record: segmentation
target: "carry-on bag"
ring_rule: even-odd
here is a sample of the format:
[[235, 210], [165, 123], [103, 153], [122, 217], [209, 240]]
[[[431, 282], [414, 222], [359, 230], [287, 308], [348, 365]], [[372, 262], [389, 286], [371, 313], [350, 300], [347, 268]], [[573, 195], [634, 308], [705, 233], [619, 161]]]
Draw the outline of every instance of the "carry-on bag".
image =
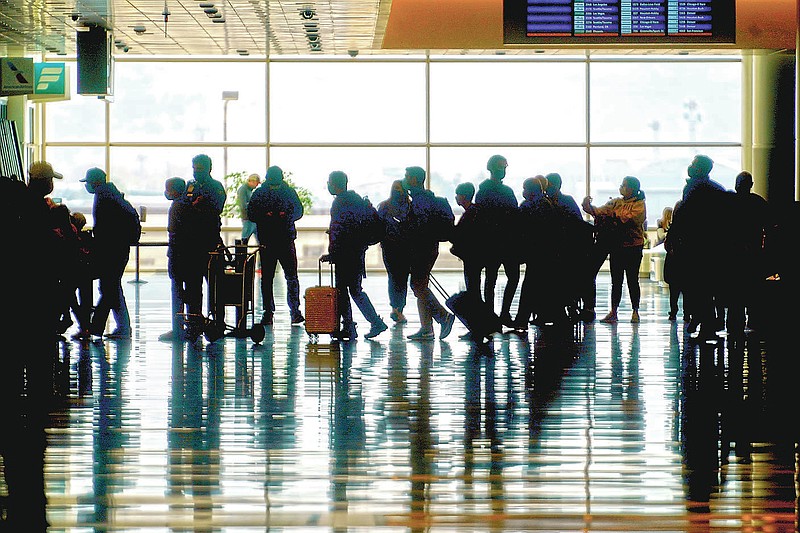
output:
[[312, 340], [316, 340], [319, 334], [332, 334], [339, 329], [337, 290], [333, 285], [333, 265], [330, 266], [331, 286], [322, 286], [322, 258], [319, 259], [318, 285], [314, 287], [308, 287], [304, 292], [305, 306], [305, 328]]
[[430, 275], [431, 284], [445, 299], [445, 304], [465, 326], [476, 340], [489, 339], [493, 333], [502, 332], [502, 322], [491, 306], [475, 295], [466, 291], [462, 291], [450, 296], [434, 276]]

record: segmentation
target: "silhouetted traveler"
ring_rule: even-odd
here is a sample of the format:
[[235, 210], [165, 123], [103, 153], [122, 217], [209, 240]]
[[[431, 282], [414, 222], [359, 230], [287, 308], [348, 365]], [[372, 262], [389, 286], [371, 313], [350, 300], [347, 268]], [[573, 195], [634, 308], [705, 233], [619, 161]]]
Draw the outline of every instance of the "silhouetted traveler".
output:
[[575, 199], [571, 196], [562, 192], [562, 177], [557, 173], [550, 173], [545, 176], [548, 184], [546, 194], [554, 206], [562, 210], [567, 214], [579, 219], [582, 219], [581, 211]]
[[408, 193], [403, 187], [402, 180], [395, 180], [392, 184], [389, 198], [379, 203], [377, 207], [378, 214], [385, 225], [385, 237], [381, 242], [382, 259], [387, 272], [389, 301], [392, 308], [390, 318], [399, 324], [408, 322], [403, 312], [406, 304], [411, 265], [411, 258], [409, 236], [409, 218], [411, 203]]
[[623, 280], [627, 278], [627, 284], [633, 310], [630, 321], [637, 324], [640, 320], [639, 312], [641, 293], [639, 282], [639, 271], [643, 254], [643, 248], [645, 240], [644, 227], [646, 216], [645, 194], [640, 188], [639, 179], [627, 175], [622, 181], [619, 190], [621, 196], [610, 200], [602, 206], [596, 207], [591, 204], [592, 198], [587, 196], [582, 203], [583, 209], [597, 221], [606, 218], [617, 219], [618, 240], [610, 245], [610, 263], [612, 287], [611, 294], [611, 307], [609, 313], [600, 321], [614, 324], [618, 319], [618, 308], [621, 301]]
[[343, 171], [335, 171], [330, 173], [328, 180], [328, 191], [335, 197], [330, 210], [329, 253], [323, 257], [323, 261], [329, 261], [335, 264], [335, 282], [338, 293], [338, 306], [341, 319], [341, 330], [334, 334], [335, 338], [353, 340], [357, 337], [356, 325], [353, 319], [350, 301], [351, 297], [371, 327], [365, 338], [371, 339], [389, 328], [376, 311], [368, 296], [362, 289], [362, 278], [366, 276], [365, 263], [365, 253], [368, 246], [367, 237], [364, 233], [365, 211], [374, 209], [368, 202], [354, 191], [348, 189], [348, 177]]
[[676, 255], [680, 255], [685, 302], [690, 303], [691, 317], [688, 330], [693, 331], [699, 325], [701, 338], [713, 339], [723, 317], [718, 316], [718, 304], [725, 287], [731, 282], [731, 256], [730, 235], [717, 231], [718, 224], [730, 217], [733, 193], [729, 192], [721, 185], [709, 177], [714, 162], [707, 156], [698, 154], [687, 168], [688, 177], [679, 207], [675, 209], [669, 237]]
[[[53, 180], [64, 178], [61, 174], [54, 171], [48, 162], [35, 162], [30, 166], [27, 190], [21, 193], [17, 203], [22, 209], [22, 225], [27, 239], [37, 236], [36, 246], [43, 249], [47, 275], [42, 276], [41, 283], [46, 289], [47, 298], [52, 304], [52, 313], [43, 317], [48, 331], [54, 334], [59, 331], [59, 322], [64, 309], [65, 290], [62, 281], [63, 274], [62, 265], [63, 260], [58, 251], [61, 247], [59, 236], [55, 228], [52, 210], [55, 205], [49, 196], [53, 190]], [[12, 210], [18, 206], [10, 206]], [[28, 264], [27, 256], [23, 256]]]
[[665, 254], [664, 258], [663, 275], [664, 281], [668, 284], [669, 296], [669, 307], [668, 318], [671, 322], [677, 320], [681, 295], [683, 295], [683, 322], [689, 322], [691, 318], [690, 305], [682, 288], [684, 275], [682, 265], [682, 256], [679, 250], [681, 246], [677, 245], [678, 251], [676, 254], [675, 240], [678, 240], [678, 235], [671, 232], [672, 222], [673, 217], [680, 205], [680, 199], [671, 209], [671, 213], [669, 216], [669, 223], [665, 225], [665, 230], [663, 240]]
[[454, 228], [452, 241], [451, 253], [462, 260], [465, 284], [465, 290], [473, 294], [477, 299], [481, 299], [481, 274], [486, 252], [481, 245], [482, 230], [479, 226], [478, 213], [480, 207], [472, 201], [476, 192], [473, 183], [459, 183], [455, 190], [455, 196], [456, 204], [464, 210]]
[[256, 233], [256, 224], [249, 219], [247, 212], [247, 206], [254, 192], [261, 182], [260, 176], [256, 173], [249, 175], [246, 181], [238, 188], [236, 197], [237, 205], [242, 223], [241, 239], [244, 244], [248, 244], [249, 238]]
[[767, 276], [764, 252], [764, 244], [766, 235], [771, 228], [769, 205], [763, 197], [752, 192], [753, 178], [750, 172], [742, 171], [736, 178], [732, 220], [738, 234], [734, 236], [733, 242], [738, 245], [740, 261], [739, 265], [741, 274], [740, 289], [732, 298], [729, 319], [737, 328], [747, 326], [752, 328], [758, 323], [760, 310], [759, 295], [759, 288]]
[[[519, 331], [526, 331], [531, 317], [537, 325], [543, 322], [542, 293], [553, 292], [543, 283], [555, 270], [554, 251], [558, 245], [556, 241], [558, 234], [551, 231], [556, 223], [556, 210], [546, 193], [547, 181], [544, 176], [537, 176], [523, 181], [523, 201], [520, 206], [519, 225], [519, 241], [524, 243], [522, 259], [526, 266], [521, 288], [518, 310], [513, 327]], [[552, 298], [552, 294], [547, 294], [547, 298]]]
[[420, 330], [408, 336], [409, 340], [424, 341], [434, 339], [433, 320], [441, 324], [440, 339], [446, 338], [450, 333], [456, 317], [447, 311], [437, 299], [429, 287], [429, 278], [439, 253], [439, 242], [452, 238], [454, 216], [446, 200], [435, 196], [433, 192], [424, 188], [425, 178], [425, 170], [419, 166], [406, 167], [404, 183], [411, 196], [413, 224], [411, 235], [412, 248], [411, 279], [412, 290], [416, 298], [420, 320]]
[[[558, 173], [550, 173], [545, 176], [547, 183], [546, 193], [555, 210], [550, 229], [553, 236], [554, 271], [559, 273], [562, 278], [570, 279], [569, 283], [561, 285], [556, 302], [558, 309], [552, 307], [547, 315], [557, 312], [555, 317], [546, 317], [546, 320], [561, 319], [562, 307], [570, 313], [578, 313], [579, 300], [584, 300], [579, 316], [570, 316], [574, 319], [580, 318], [587, 322], [595, 319], [594, 276], [602, 264], [602, 260], [593, 270], [592, 259], [593, 249], [588, 226], [583, 219], [580, 208], [574, 198], [562, 191], [562, 176]], [[547, 291], [554, 292], [556, 287], [546, 287]]]
[[172, 329], [160, 335], [158, 340], [165, 341], [183, 341], [186, 336], [184, 315], [187, 311], [185, 299], [186, 282], [187, 278], [192, 276], [195, 266], [187, 264], [186, 248], [187, 244], [181, 241], [182, 234], [179, 230], [183, 222], [183, 212], [188, 208], [189, 204], [180, 200], [186, 192], [186, 181], [179, 177], [172, 177], [165, 180], [165, 198], [171, 202], [168, 212], [168, 220], [167, 224], [168, 242], [167, 256], [168, 260], [168, 272], [171, 282]]
[[512, 326], [513, 322], [510, 312], [512, 301], [519, 283], [520, 271], [520, 243], [513, 238], [518, 210], [517, 200], [512, 189], [501, 182], [505, 177], [508, 164], [506, 158], [500, 155], [492, 155], [487, 162], [487, 169], [491, 176], [481, 183], [475, 196], [475, 202], [479, 208], [477, 215], [484, 229], [492, 238], [486, 240], [492, 244], [491, 248], [485, 250], [485, 275], [484, 298], [489, 305], [493, 307], [494, 295], [499, 269], [502, 264], [507, 281], [503, 294], [500, 316], [503, 325]]
[[225, 189], [221, 182], [211, 177], [212, 161], [207, 154], [198, 154], [192, 160], [193, 178], [187, 182], [186, 191], [181, 197], [173, 201], [182, 203], [180, 222], [175, 227], [175, 238], [183, 249], [181, 261], [184, 279], [184, 302], [190, 317], [186, 331], [187, 340], [194, 343], [198, 341], [202, 332], [203, 290], [203, 281], [208, 275], [210, 253], [222, 245], [221, 230], [221, 215], [226, 199]]
[[138, 225], [138, 214], [113, 183], [107, 180], [106, 172], [96, 167], [88, 170], [85, 177], [81, 180], [89, 193], [94, 194], [93, 215], [93, 232], [95, 243], [96, 260], [100, 274], [99, 281], [99, 297], [91, 320], [90, 333], [95, 336], [103, 336], [110, 312], [114, 318], [117, 327], [105, 337], [113, 339], [128, 339], [132, 336], [130, 318], [122, 286], [122, 278], [129, 259], [132, 242], [129, 238], [134, 220]]
[[276, 307], [274, 302], [273, 285], [276, 268], [279, 261], [283, 270], [287, 286], [287, 300], [292, 324], [300, 324], [305, 320], [300, 310], [300, 296], [295, 243], [297, 234], [295, 222], [303, 217], [303, 207], [296, 191], [285, 182], [282, 168], [272, 165], [267, 171], [266, 179], [259, 188], [254, 191], [247, 208], [248, 218], [256, 224], [257, 228], [256, 234], [260, 245], [261, 269], [261, 289], [264, 312], [260, 323], [265, 325], [272, 324]]
[[90, 329], [91, 312], [93, 305], [93, 280], [99, 278], [99, 273], [94, 262], [94, 238], [91, 230], [86, 228], [87, 221], [85, 215], [79, 212], [75, 212], [70, 215], [72, 224], [76, 231], [78, 247], [78, 264], [75, 279], [75, 292], [72, 296], [73, 304], [73, 311], [78, 319], [79, 330], [71, 337], [75, 340], [89, 340], [91, 336]]

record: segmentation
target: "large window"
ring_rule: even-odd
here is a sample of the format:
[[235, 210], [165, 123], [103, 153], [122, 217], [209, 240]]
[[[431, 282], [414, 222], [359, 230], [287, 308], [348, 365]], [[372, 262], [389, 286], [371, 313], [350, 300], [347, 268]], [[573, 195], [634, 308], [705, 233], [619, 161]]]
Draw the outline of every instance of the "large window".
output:
[[519, 61], [465, 61], [451, 62], [432, 62], [430, 72], [431, 125], [431, 141], [437, 143], [468, 142], [495, 144], [500, 143], [551, 143], [584, 142], [586, 138], [586, 109], [585, 64], [581, 62], [567, 62], [563, 63]]
[[[741, 166], [741, 61], [731, 56], [706, 58], [609, 56], [408, 56], [387, 58], [280, 58], [215, 61], [161, 60], [150, 62], [120, 59], [116, 64], [113, 102], [75, 94], [70, 101], [45, 103], [44, 148], [47, 159], [66, 174], [53, 193], [83, 210], [91, 210], [90, 199], [78, 181], [89, 167], [109, 165], [109, 174], [134, 203], [149, 208], [147, 225], [164, 226], [167, 203], [162, 196], [164, 179], [174, 176], [191, 178], [191, 157], [202, 152], [213, 157], [213, 176], [223, 181], [226, 172], [265, 173], [268, 164], [281, 166], [298, 186], [308, 189], [313, 201], [313, 225], [325, 225], [331, 198], [326, 189], [326, 177], [333, 169], [347, 172], [352, 187], [376, 203], [387, 197], [392, 180], [402, 178], [406, 166], [416, 165], [428, 168], [430, 188], [452, 202], [456, 184], [471, 180], [476, 186], [487, 177], [486, 160], [495, 153], [508, 157], [507, 182], [521, 198], [521, 181], [536, 174], [561, 173], [564, 191], [580, 200], [589, 193], [599, 202], [618, 193], [619, 182], [626, 174], [639, 177], [648, 196], [648, 221], [652, 228], [663, 207], [678, 200], [692, 156], [707, 153], [716, 163], [713, 176], [728, 187]], [[223, 100], [223, 92], [235, 93], [235, 99]]]
[[[265, 63], [205, 62], [168, 62], [117, 62], [115, 69], [115, 87], [114, 102], [110, 107], [110, 137], [112, 142], [158, 142], [162, 143], [221, 142], [227, 134], [227, 140], [233, 142], [264, 142], [266, 138], [265, 89]], [[235, 100], [223, 100], [223, 92], [236, 93]]]

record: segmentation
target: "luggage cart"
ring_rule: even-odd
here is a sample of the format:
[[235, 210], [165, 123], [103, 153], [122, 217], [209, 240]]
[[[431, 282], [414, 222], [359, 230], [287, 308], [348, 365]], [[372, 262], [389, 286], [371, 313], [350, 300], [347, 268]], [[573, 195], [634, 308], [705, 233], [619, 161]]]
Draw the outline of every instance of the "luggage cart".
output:
[[[263, 325], [256, 323], [255, 316], [255, 278], [257, 251], [249, 252], [248, 246], [237, 241], [234, 247], [221, 246], [210, 253], [208, 268], [208, 317], [200, 317], [202, 325], [202, 333], [210, 343], [226, 336], [241, 338], [249, 337], [258, 344], [265, 338], [265, 330]], [[235, 307], [235, 326], [230, 326], [225, 323], [226, 307]]]

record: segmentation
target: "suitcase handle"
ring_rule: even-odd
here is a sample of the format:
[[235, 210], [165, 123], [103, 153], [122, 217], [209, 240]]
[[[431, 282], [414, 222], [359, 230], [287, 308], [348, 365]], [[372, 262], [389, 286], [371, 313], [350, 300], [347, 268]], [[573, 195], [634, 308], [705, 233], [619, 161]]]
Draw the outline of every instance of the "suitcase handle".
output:
[[[322, 266], [323, 260], [321, 259], [325, 256], [320, 256], [318, 263], [318, 286], [322, 286]], [[329, 261], [330, 269], [331, 286], [334, 286], [334, 271], [333, 262]]]
[[434, 277], [432, 273], [429, 276], [430, 285], [432, 285], [446, 301], [450, 296], [447, 292], [446, 292], [444, 288], [438, 280]]

